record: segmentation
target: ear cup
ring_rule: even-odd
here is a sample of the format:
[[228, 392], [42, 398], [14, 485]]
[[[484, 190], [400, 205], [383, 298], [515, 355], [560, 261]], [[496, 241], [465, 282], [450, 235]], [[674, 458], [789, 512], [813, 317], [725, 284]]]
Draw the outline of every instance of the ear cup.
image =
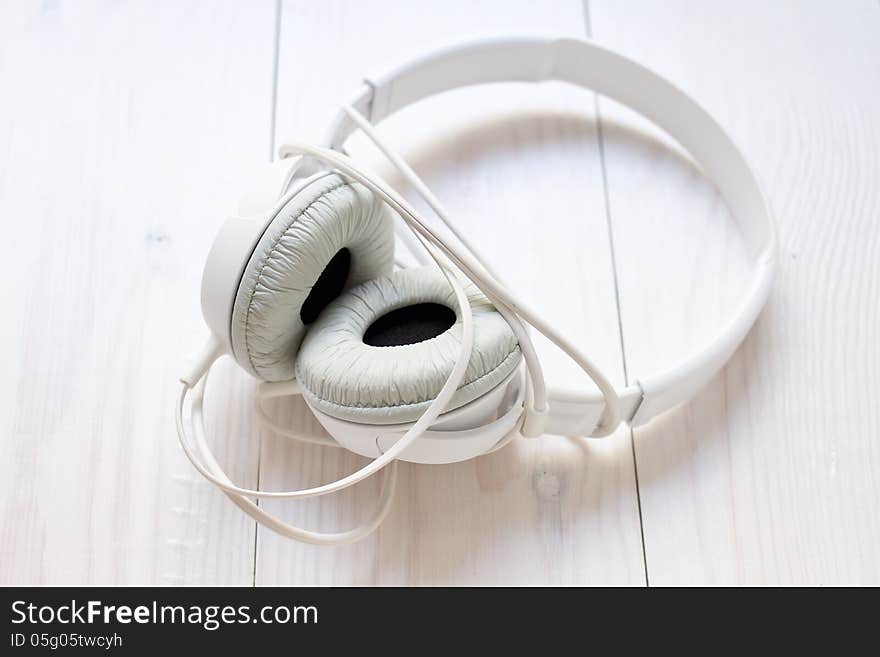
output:
[[271, 222], [256, 247], [244, 271], [234, 303], [231, 321], [232, 350], [236, 361], [251, 374], [265, 381], [285, 381], [293, 378], [295, 358], [307, 329], [328, 303], [346, 288], [389, 273], [392, 269], [394, 242], [390, 209], [363, 186], [335, 174], [328, 174], [309, 183], [286, 203]]
[[[304, 340], [297, 359], [296, 376], [303, 393], [313, 408], [338, 419], [371, 424], [398, 424], [416, 420], [437, 395], [451, 372], [459, 352], [462, 327], [453, 290], [440, 270], [426, 267], [402, 270], [352, 288], [327, 306]], [[457, 408], [481, 396], [503, 381], [519, 364], [522, 355], [515, 335], [505, 320], [474, 285], [466, 287], [473, 314], [474, 326], [474, 347], [463, 381], [447, 411]]]

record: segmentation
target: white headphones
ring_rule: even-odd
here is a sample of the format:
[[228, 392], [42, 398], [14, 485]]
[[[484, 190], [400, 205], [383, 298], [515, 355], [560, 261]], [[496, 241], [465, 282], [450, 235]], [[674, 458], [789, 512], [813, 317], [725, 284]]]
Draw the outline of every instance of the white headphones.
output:
[[[639, 425], [695, 395], [731, 357], [767, 300], [773, 278], [775, 241], [769, 210], [756, 178], [737, 148], [712, 117], [679, 89], [639, 64], [595, 44], [573, 39], [510, 38], [464, 44], [428, 55], [366, 83], [332, 123], [324, 147], [290, 142], [240, 203], [239, 212], [222, 226], [209, 255], [202, 282], [202, 310], [213, 337], [184, 377], [177, 407], [177, 428], [182, 447], [195, 468], [259, 522], [288, 537], [316, 544], [337, 544], [358, 540], [376, 528], [391, 507], [398, 459], [422, 463], [450, 463], [492, 452], [519, 435], [606, 436], [622, 422]], [[680, 142], [720, 191], [741, 229], [753, 267], [749, 288], [727, 327], [673, 369], [647, 377], [618, 392], [588, 358], [511, 293], [480, 258], [424, 183], [377, 135], [372, 125], [414, 102], [451, 89], [490, 82], [559, 80], [593, 90], [639, 111]], [[256, 407], [259, 418], [274, 430], [307, 442], [346, 448], [376, 460], [338, 482], [300, 491], [266, 492], [234, 486], [215, 460], [205, 439], [202, 403], [209, 367], [224, 353], [261, 381]], [[359, 528], [338, 534], [317, 533], [287, 525], [258, 506], [249, 498], [304, 498], [333, 493], [371, 476], [389, 464], [376, 514]], [[398, 193], [343, 155], [342, 144], [355, 129], [361, 129], [402, 173], [457, 238], [457, 244], [444, 239]], [[548, 390], [527, 326], [543, 333], [586, 372], [600, 392]], [[273, 424], [261, 407], [261, 399], [299, 394], [332, 438], [295, 434]], [[424, 266], [394, 270], [395, 229]], [[184, 411], [188, 397], [193, 405], [188, 423]]]

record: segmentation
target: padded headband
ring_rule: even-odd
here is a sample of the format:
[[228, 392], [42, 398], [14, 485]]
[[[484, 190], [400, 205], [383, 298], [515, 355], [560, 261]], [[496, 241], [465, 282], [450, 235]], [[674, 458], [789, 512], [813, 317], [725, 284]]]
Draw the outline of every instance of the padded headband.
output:
[[[368, 80], [350, 104], [368, 117], [374, 124], [412, 103], [445, 91], [483, 83], [563, 81], [594, 91], [630, 107], [663, 128], [690, 153], [725, 200], [744, 237], [753, 268], [745, 298], [740, 301], [730, 322], [713, 339], [692, 352], [680, 363], [669, 370], [644, 377], [619, 393], [631, 425], [641, 424], [694, 396], [724, 365], [747, 334], [769, 296], [775, 264], [775, 238], [769, 208], [754, 173], [732, 140], [708, 113], [680, 89], [638, 63], [590, 42], [570, 39], [508, 38], [474, 42], [445, 49], [412, 61], [384, 75]], [[596, 425], [604, 406], [599, 394], [553, 390], [546, 432], [570, 435], [588, 433]], [[338, 150], [356, 127], [342, 110], [332, 123], [324, 143]]]

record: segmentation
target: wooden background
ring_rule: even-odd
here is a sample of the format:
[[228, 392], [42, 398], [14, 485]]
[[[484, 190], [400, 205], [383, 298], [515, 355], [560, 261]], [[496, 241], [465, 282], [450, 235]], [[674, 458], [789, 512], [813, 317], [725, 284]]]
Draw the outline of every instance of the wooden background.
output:
[[[64, 2], [0, 4], [0, 216], [3, 222], [0, 338], [6, 346], [0, 388], [0, 582], [7, 584], [117, 583], [298, 584], [880, 584], [880, 410], [880, 4], [873, 2], [496, 1], [390, 2]], [[451, 466], [404, 465], [394, 511], [378, 532], [352, 547], [322, 548], [295, 544], [258, 527], [192, 470], [176, 444], [172, 411], [182, 361], [205, 337], [198, 301], [201, 267], [214, 234], [252, 166], [267, 160], [283, 136], [311, 136], [363, 77], [431, 47], [470, 37], [509, 33], [587, 36], [649, 64], [698, 99], [729, 129], [759, 173], [777, 217], [781, 268], [769, 305], [729, 366], [692, 403], [643, 428], [594, 442], [556, 438], [520, 442], [491, 456]], [[722, 325], [747, 271], [738, 234], [718, 196], [677, 148], [651, 126], [613, 103], [560, 84], [466, 89], [427, 103], [383, 124], [383, 129], [525, 297], [573, 335], [621, 384], [671, 363]], [[208, 389], [208, 432], [237, 481], [267, 489], [314, 485], [348, 472], [365, 462], [353, 454], [296, 444], [257, 430], [250, 408], [255, 382], [225, 361]], [[334, 497], [304, 502], [266, 502], [286, 518], [325, 530], [351, 526], [371, 509], [379, 487], [372, 481]], [[581, 381], [554, 351], [541, 349], [556, 380]], [[351, 151], [386, 174], [370, 146], [355, 137]], [[273, 409], [287, 423], [306, 422], [289, 402]]]

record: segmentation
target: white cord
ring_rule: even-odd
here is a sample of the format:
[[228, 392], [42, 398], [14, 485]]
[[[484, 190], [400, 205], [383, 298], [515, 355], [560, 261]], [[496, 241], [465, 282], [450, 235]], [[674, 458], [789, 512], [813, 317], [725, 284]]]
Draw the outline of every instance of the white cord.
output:
[[[290, 155], [308, 155], [331, 166], [367, 187], [394, 209], [408, 225], [443, 253], [498, 307], [503, 305], [545, 336], [571, 358], [595, 383], [604, 397], [605, 407], [600, 424], [590, 436], [601, 437], [610, 435], [615, 431], [622, 418], [620, 399], [613, 385], [592, 360], [521, 301], [510, 293], [493, 278], [485, 275], [484, 268], [468, 253], [446, 242], [429, 226], [421, 218], [412, 206], [385, 182], [359, 168], [347, 157], [335, 151], [299, 142], [291, 142], [281, 146], [280, 153], [282, 157]], [[546, 405], [537, 401], [536, 420], [540, 423], [546, 413]], [[527, 417], [524, 423], [527, 427], [531, 418]], [[535, 396], [539, 392], [536, 385]]]
[[457, 227], [451, 219], [439, 200], [406, 161], [390, 147], [378, 133], [366, 117], [352, 106], [344, 103], [341, 108], [357, 126], [415, 189], [452, 233], [474, 256], [480, 263], [485, 273], [492, 276], [497, 280], [501, 280], [495, 271], [489, 266], [488, 261]]
[[[381, 524], [391, 509], [397, 480], [397, 462], [394, 462], [384, 474], [380, 492], [378, 507], [369, 519], [354, 529], [337, 533], [324, 533], [303, 529], [285, 522], [261, 508], [245, 496], [224, 491], [233, 503], [257, 521], [283, 536], [307, 543], [318, 545], [341, 545], [355, 542], [368, 535]], [[216, 476], [220, 477], [231, 483], [213, 455], [205, 438], [203, 411], [203, 401], [207, 378], [207, 371], [193, 390], [192, 409], [192, 418], [196, 447], [202, 459]]]
[[[197, 471], [224, 491], [234, 503], [260, 523], [285, 536], [310, 543], [326, 545], [354, 542], [372, 532], [389, 512], [396, 481], [396, 458], [431, 427], [448, 405], [463, 379], [472, 353], [474, 341], [472, 311], [464, 289], [446, 258], [459, 268], [493, 303], [515, 332], [526, 360], [528, 370], [526, 407], [512, 431], [495, 445], [491, 452], [504, 447], [520, 430], [540, 433], [547, 410], [546, 390], [540, 363], [523, 321], [531, 325], [559, 347], [587, 373], [603, 394], [606, 404], [602, 422], [593, 436], [610, 435], [620, 422], [620, 402], [615, 390], [603, 373], [584, 355], [505, 289], [481, 259], [477, 251], [457, 229], [440, 203], [412, 169], [381, 140], [366, 120], [349, 106], [346, 111], [419, 192], [464, 247], [464, 251], [447, 243], [428, 226], [411, 206], [385, 182], [355, 166], [349, 158], [334, 151], [301, 143], [285, 144], [281, 155], [307, 155], [332, 166], [367, 187], [396, 211], [441, 270], [453, 288], [462, 321], [462, 344], [453, 368], [439, 393], [411, 428], [383, 454], [359, 470], [334, 482], [311, 488], [291, 491], [263, 491], [236, 486], [215, 459], [205, 438], [202, 404], [206, 382], [211, 366], [222, 352], [213, 340], [206, 347], [199, 362], [181, 379], [182, 385], [176, 408], [176, 422], [179, 441], [185, 454]], [[379, 507], [371, 519], [355, 529], [340, 533], [319, 533], [293, 526], [266, 512], [248, 498], [310, 498], [337, 492], [361, 482], [390, 464], [393, 468], [384, 476]], [[256, 406], [259, 418], [274, 430], [295, 439], [322, 445], [334, 444], [324, 437], [298, 434], [279, 427], [266, 415], [258, 398]], [[184, 420], [185, 403], [189, 392], [193, 392], [191, 421], [194, 426], [195, 448], [190, 444]]]

